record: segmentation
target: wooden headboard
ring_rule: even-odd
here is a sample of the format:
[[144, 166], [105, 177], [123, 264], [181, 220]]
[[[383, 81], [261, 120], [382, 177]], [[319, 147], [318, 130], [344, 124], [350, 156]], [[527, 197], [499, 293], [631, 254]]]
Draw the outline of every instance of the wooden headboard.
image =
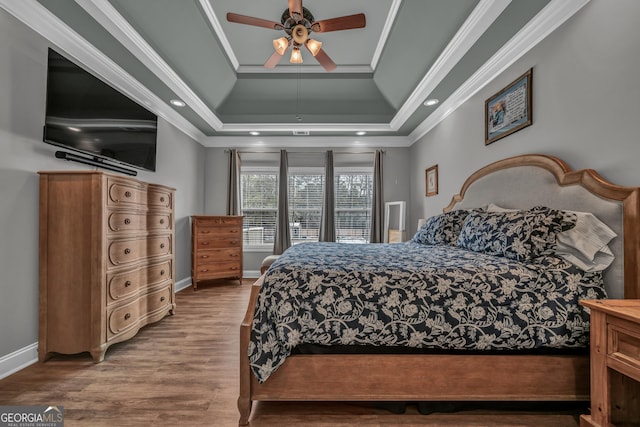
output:
[[528, 209], [534, 206], [543, 205], [558, 209], [572, 210], [592, 213], [619, 235], [609, 245], [615, 256], [615, 261], [605, 272], [604, 279], [609, 298], [640, 298], [640, 231], [639, 216], [640, 208], [639, 187], [622, 187], [609, 182], [592, 169], [572, 170], [564, 161], [552, 156], [531, 154], [513, 157], [495, 162], [480, 169], [474, 173], [465, 181], [459, 194], [454, 196], [444, 211], [455, 209], [486, 206], [489, 202], [508, 208]]

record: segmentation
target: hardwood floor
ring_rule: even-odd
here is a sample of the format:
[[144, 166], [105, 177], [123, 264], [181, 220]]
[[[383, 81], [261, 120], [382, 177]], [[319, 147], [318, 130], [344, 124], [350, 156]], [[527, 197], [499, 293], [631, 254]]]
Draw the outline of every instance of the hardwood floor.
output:
[[[189, 287], [176, 295], [177, 307], [176, 314], [144, 328], [132, 339], [110, 347], [103, 363], [94, 364], [88, 354], [55, 357], [45, 363], [38, 363], [0, 381], [0, 405], [62, 405], [65, 411], [65, 426], [123, 426], [175, 425], [188, 426], [237, 426], [238, 367], [239, 325], [246, 309], [251, 280], [245, 280], [241, 287], [237, 281], [220, 281], [215, 284], [202, 284], [195, 292]], [[260, 402], [254, 406], [250, 425], [254, 427], [315, 426], [534, 426], [560, 427], [579, 426], [578, 415], [586, 411], [586, 405], [527, 405], [519, 408], [507, 407], [503, 404], [470, 406], [459, 412], [421, 415], [415, 405], [408, 405], [404, 414], [398, 414], [363, 403], [342, 403]]]

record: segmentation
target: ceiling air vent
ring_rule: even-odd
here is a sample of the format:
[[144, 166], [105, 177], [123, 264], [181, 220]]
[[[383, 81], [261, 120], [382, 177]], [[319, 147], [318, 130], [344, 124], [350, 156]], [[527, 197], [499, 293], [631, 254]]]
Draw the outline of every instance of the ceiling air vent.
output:
[[293, 135], [298, 136], [307, 136], [311, 133], [307, 130], [293, 130]]

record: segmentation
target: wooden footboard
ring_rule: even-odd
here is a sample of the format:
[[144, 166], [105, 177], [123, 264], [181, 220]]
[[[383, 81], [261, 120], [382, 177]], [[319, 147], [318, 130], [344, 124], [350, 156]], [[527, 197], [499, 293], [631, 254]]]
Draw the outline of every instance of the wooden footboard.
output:
[[534, 401], [589, 400], [589, 356], [547, 355], [382, 355], [378, 354], [358, 355], [292, 355], [261, 385], [251, 371], [247, 354], [255, 305], [263, 277], [253, 285], [247, 312], [241, 326], [240, 363], [240, 392], [238, 403], [241, 425], [247, 425], [253, 401], [464, 401], [491, 401], [495, 400], [522, 401]]

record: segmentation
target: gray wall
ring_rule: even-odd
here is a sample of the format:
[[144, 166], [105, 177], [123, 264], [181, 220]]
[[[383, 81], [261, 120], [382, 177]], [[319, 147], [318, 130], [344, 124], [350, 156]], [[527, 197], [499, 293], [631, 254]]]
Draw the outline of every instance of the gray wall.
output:
[[[226, 215], [226, 203], [228, 154], [225, 149], [215, 148], [209, 148], [206, 155], [205, 192], [205, 208], [203, 215]], [[386, 148], [383, 160], [383, 166], [384, 184], [383, 188], [385, 201], [406, 201], [409, 211], [410, 198], [409, 172], [407, 167], [409, 163], [409, 148]], [[262, 260], [272, 251], [251, 251], [245, 250], [243, 256], [243, 269], [247, 272], [258, 272]], [[289, 150], [298, 153], [302, 152], [317, 153], [320, 162], [316, 165], [323, 165], [323, 153], [330, 148], [322, 147], [311, 147], [307, 149], [293, 148]], [[348, 149], [332, 148], [336, 154], [342, 151], [351, 151]], [[270, 153], [278, 149], [268, 149]], [[373, 154], [371, 154], [371, 164], [373, 164]], [[270, 154], [270, 156], [277, 158], [277, 155]]]
[[[0, 294], [0, 358], [38, 342], [38, 230], [39, 184], [37, 170], [54, 170], [91, 169], [85, 165], [54, 159], [55, 147], [42, 143], [42, 129], [45, 111], [46, 67], [48, 42], [0, 8], [0, 154]], [[140, 180], [176, 187], [176, 281], [190, 282], [190, 235], [188, 214], [201, 210], [204, 199], [204, 148], [160, 118], [159, 122], [157, 172], [140, 172], [138, 176]]]
[[[460, 190], [465, 179], [474, 171], [491, 162], [517, 154], [536, 153], [555, 155], [567, 161], [573, 169], [592, 168], [616, 184], [631, 186], [640, 186], [640, 170], [637, 166], [640, 150], [638, 127], [640, 120], [640, 85], [638, 81], [640, 34], [638, 23], [640, 19], [640, 3], [636, 0], [592, 0], [578, 13], [509, 68], [411, 147], [411, 224], [415, 231], [417, 219], [439, 213]], [[484, 101], [533, 66], [533, 125], [485, 147], [484, 141]], [[439, 196], [424, 197], [424, 170], [435, 163], [439, 165]]]

